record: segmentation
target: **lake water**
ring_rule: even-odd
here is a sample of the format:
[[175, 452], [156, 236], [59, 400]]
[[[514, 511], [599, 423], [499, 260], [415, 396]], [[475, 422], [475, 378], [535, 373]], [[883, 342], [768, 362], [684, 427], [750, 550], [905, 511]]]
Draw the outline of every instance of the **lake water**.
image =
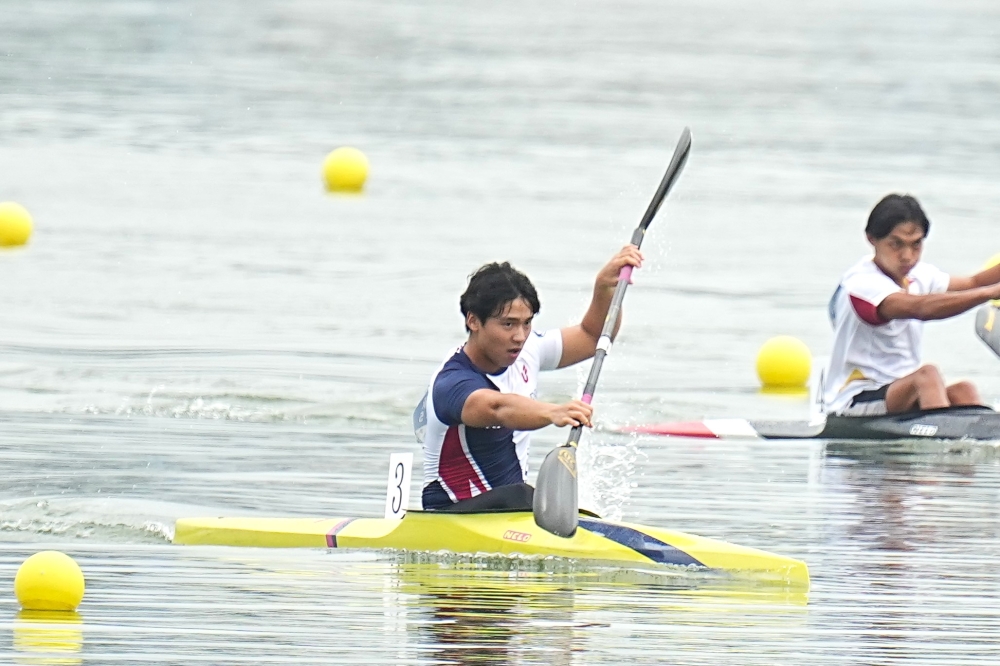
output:
[[[777, 442], [631, 438], [609, 432], [611, 425], [708, 417], [806, 418], [805, 398], [759, 394], [753, 368], [756, 351], [772, 334], [796, 335], [822, 356], [831, 338], [824, 307], [840, 274], [866, 251], [862, 230], [871, 206], [890, 190], [916, 194], [933, 223], [925, 258], [953, 273], [971, 273], [997, 251], [1000, 202], [1000, 6], [989, 2], [624, 2], [255, 2], [0, 1], [0, 197], [29, 207], [37, 228], [27, 248], [0, 253], [0, 661], [23, 663], [363, 663], [992, 664], [1000, 660], [1000, 467], [996, 444]], [[602, 428], [584, 442], [587, 501], [609, 516], [715, 537], [803, 559], [813, 575], [810, 592], [676, 575], [654, 577], [577, 565], [547, 570], [538, 563], [361, 552], [171, 546], [174, 519], [199, 515], [378, 516], [390, 452], [414, 451], [409, 415], [437, 363], [464, 337], [457, 301], [469, 273], [483, 262], [506, 259], [532, 276], [542, 299], [539, 329], [577, 322], [599, 266], [626, 241], [649, 201], [683, 127], [691, 126], [695, 142], [687, 168], [646, 238], [646, 265], [625, 300], [625, 326], [601, 377], [596, 404]], [[48, 628], [19, 613], [11, 583], [20, 561], [47, 547], [69, 552], [86, 572], [88, 592], [78, 614]], [[952, 378], [972, 378], [990, 403], [1000, 403], [1000, 364], [975, 337], [969, 315], [927, 327], [926, 353]], [[329, 149], [346, 144], [364, 149], [373, 166], [364, 196], [340, 197], [323, 193], [318, 168]], [[543, 399], [573, 397], [583, 374], [570, 368], [543, 378]], [[548, 428], [534, 438], [532, 468], [566, 433]]]

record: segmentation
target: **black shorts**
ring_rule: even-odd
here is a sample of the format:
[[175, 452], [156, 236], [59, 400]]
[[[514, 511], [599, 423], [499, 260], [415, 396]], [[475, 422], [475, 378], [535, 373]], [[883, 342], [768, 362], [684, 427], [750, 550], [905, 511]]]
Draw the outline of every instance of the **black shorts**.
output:
[[887, 414], [886, 396], [889, 385], [885, 385], [876, 389], [863, 391], [854, 397], [851, 402], [840, 414], [844, 416], [881, 416]]
[[[439, 482], [435, 481], [424, 489], [423, 502], [424, 509], [455, 513], [475, 513], [493, 511], [532, 511], [534, 488], [524, 483], [499, 486], [477, 496], [454, 503], [451, 502]], [[438, 499], [441, 494], [449, 502], [442, 506]]]

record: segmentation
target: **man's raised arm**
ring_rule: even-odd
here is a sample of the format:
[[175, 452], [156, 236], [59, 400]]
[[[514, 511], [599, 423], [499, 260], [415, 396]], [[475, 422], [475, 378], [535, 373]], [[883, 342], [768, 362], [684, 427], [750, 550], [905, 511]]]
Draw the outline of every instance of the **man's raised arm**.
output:
[[979, 287], [986, 287], [1000, 283], [1000, 263], [990, 268], [981, 271], [972, 276], [964, 277], [953, 276], [949, 281], [948, 292], [954, 292], [965, 291]]
[[[594, 356], [597, 343], [604, 325], [618, 281], [619, 273], [624, 266], [630, 265], [636, 268], [641, 267], [643, 257], [640, 251], [634, 245], [627, 245], [612, 258], [601, 270], [596, 278], [592, 300], [580, 324], [561, 329], [563, 348], [562, 354], [558, 367], [566, 367], [590, 358]], [[620, 315], [613, 332], [613, 337], [617, 334], [621, 323]]]

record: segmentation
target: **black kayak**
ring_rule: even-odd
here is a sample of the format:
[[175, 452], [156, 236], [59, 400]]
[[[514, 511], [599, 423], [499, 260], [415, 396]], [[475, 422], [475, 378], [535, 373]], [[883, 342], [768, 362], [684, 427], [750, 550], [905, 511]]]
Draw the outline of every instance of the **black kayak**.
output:
[[989, 407], [974, 406], [970, 407], [954, 407], [910, 412], [902, 414], [864, 417], [829, 416], [823, 426], [775, 422], [751, 422], [761, 437], [771, 439], [810, 438], [847, 440], [950, 439], [988, 440], [1000, 440], [1000, 414]]
[[828, 416], [824, 424], [812, 425], [807, 422], [728, 419], [668, 423], [622, 428], [621, 432], [670, 436], [705, 438], [817, 439], [878, 441], [910, 439], [971, 440], [1000, 440], [1000, 413], [984, 406], [970, 406], [917, 411], [893, 415], [862, 417]]

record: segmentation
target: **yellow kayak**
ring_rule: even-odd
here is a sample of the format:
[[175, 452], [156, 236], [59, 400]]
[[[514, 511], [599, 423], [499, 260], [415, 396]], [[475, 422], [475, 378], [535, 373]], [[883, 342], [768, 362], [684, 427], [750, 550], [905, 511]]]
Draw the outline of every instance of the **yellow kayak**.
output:
[[174, 540], [176, 544], [290, 548], [305, 547], [391, 549], [418, 551], [558, 557], [614, 563], [627, 566], [676, 566], [704, 570], [715, 570], [779, 580], [796, 585], [809, 586], [809, 576], [806, 564], [798, 560], [695, 535], [626, 523], [617, 523], [581, 515], [577, 532], [570, 538], [561, 538], [547, 532], [536, 525], [531, 512], [506, 512], [463, 514], [415, 511], [411, 510], [400, 520], [368, 518], [188, 518], [176, 520]]

